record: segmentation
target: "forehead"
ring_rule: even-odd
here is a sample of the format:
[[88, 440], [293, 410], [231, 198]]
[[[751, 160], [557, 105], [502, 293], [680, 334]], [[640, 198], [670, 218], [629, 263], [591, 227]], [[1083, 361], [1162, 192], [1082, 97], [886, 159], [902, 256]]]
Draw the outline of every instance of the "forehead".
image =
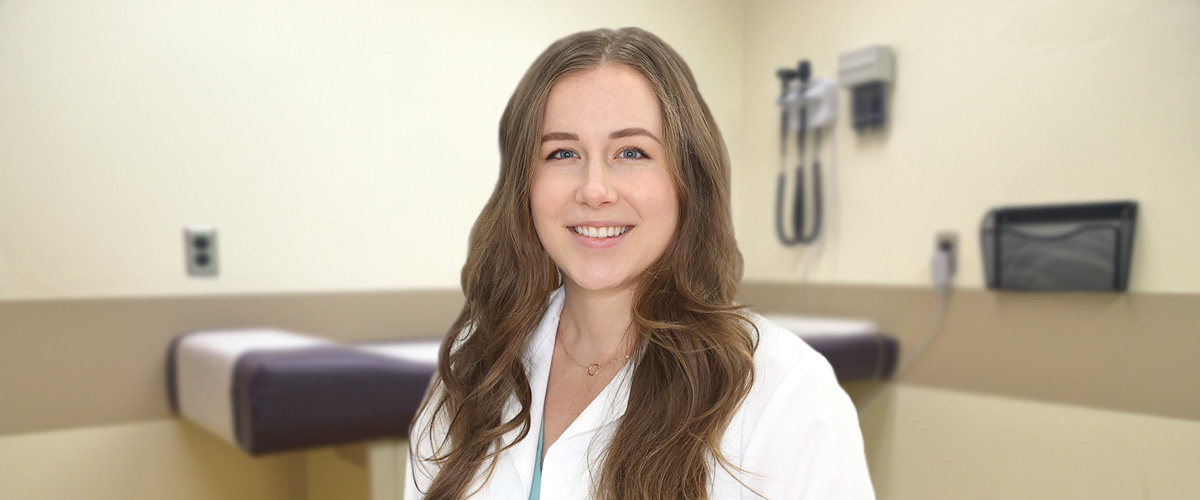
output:
[[645, 128], [661, 138], [661, 114], [658, 101], [649, 82], [636, 70], [629, 66], [621, 64], [613, 64], [565, 75], [549, 91], [543, 122], [543, 132], [569, 132], [584, 136], [604, 136], [613, 131], [631, 127]]

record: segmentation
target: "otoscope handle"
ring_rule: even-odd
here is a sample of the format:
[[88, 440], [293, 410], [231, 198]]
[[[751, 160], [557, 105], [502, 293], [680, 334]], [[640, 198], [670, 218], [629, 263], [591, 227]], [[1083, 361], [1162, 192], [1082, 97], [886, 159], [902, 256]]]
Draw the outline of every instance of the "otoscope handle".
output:
[[804, 170], [802, 165], [796, 169], [795, 189], [793, 200], [793, 224], [795, 238], [799, 239], [803, 238], [805, 222], [805, 193]]
[[775, 213], [775, 228], [777, 237], [784, 246], [795, 246], [800, 242], [792, 238], [788, 237], [784, 228], [783, 215], [783, 200], [785, 181], [785, 174], [781, 171], [777, 178]]
[[814, 160], [813, 169], [813, 180], [814, 186], [812, 195], [813, 203], [812, 233], [800, 236], [807, 243], [814, 241], [819, 237], [822, 228], [823, 210], [823, 200], [821, 176], [821, 167], [819, 161]]

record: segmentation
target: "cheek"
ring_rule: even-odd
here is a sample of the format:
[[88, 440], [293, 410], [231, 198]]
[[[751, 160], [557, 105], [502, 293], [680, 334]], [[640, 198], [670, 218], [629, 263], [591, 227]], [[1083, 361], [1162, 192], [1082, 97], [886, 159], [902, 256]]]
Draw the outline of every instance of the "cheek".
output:
[[679, 204], [677, 191], [672, 177], [668, 173], [660, 182], [658, 189], [658, 198], [660, 201], [660, 209], [664, 215], [670, 219], [672, 230], [678, 221]]
[[675, 191], [669, 192], [669, 201], [662, 204], [660, 209], [663, 216], [667, 222], [664, 228], [668, 240], [674, 239], [678, 224], [678, 217], [679, 207]]
[[535, 175], [530, 186], [530, 205], [535, 227], [540, 237], [548, 224], [553, 224], [556, 219], [557, 207], [556, 193], [552, 188], [552, 183], [543, 175]]
[[679, 204], [677, 194], [672, 180], [668, 174], [664, 176], [657, 176], [653, 179], [647, 179], [642, 183], [643, 189], [641, 195], [643, 206], [649, 209], [649, 215], [659, 222], [658, 226], [666, 239], [673, 239], [678, 221]]

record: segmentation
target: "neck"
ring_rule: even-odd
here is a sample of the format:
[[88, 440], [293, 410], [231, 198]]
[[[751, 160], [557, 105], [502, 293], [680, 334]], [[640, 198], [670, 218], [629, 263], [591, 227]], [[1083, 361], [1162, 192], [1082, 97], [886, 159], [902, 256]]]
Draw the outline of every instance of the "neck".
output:
[[633, 339], [633, 335], [627, 335], [631, 321], [631, 307], [634, 289], [595, 291], [584, 289], [568, 281], [564, 286], [564, 305], [560, 321], [560, 335], [572, 353], [582, 362], [600, 362], [628, 354]]

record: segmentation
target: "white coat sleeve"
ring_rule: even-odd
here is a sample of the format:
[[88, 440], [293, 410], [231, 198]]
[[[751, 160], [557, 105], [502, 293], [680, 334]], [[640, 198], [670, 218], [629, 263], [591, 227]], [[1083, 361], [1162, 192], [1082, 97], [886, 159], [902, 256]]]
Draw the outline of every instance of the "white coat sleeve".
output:
[[[855, 407], [839, 385], [829, 363], [817, 353], [810, 351], [782, 377], [748, 435], [744, 449], [742, 467], [749, 472], [746, 483], [767, 499], [812, 500], [872, 500], [874, 495], [866, 463], [862, 437]], [[750, 492], [745, 492], [744, 498], [760, 498]]]

